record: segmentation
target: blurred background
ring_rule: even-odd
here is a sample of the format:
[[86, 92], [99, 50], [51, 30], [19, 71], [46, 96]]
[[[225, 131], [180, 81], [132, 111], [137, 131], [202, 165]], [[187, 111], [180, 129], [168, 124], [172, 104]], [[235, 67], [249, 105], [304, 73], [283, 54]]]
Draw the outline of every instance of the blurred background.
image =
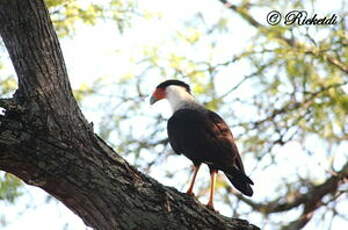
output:
[[[45, 0], [60, 40], [74, 94], [88, 120], [94, 124], [95, 131], [113, 147], [115, 151], [143, 172], [151, 176], [165, 185], [174, 187], [181, 191], [186, 191], [192, 170], [190, 161], [173, 153], [168, 143], [166, 131], [166, 121], [172, 114], [167, 102], [161, 101], [150, 108], [149, 97], [157, 84], [167, 79], [180, 79], [190, 84], [195, 97], [207, 107], [219, 113], [231, 127], [240, 150], [247, 173], [255, 181], [254, 196], [250, 199], [242, 196], [233, 189], [222, 173], [218, 178], [215, 201], [216, 208], [221, 214], [245, 219], [263, 229], [302, 229], [311, 230], [342, 229], [348, 225], [348, 178], [348, 150], [348, 4], [345, 0], [317, 1], [233, 0], [167, 1], [109, 0], [105, 1], [87, 0]], [[54, 198], [37, 188], [26, 185], [13, 175], [0, 171], [0, 230], [36, 229], [79, 230], [87, 228], [80, 219]], [[267, 13], [277, 9], [283, 16], [294, 9], [306, 10], [309, 16], [316, 14], [320, 17], [337, 15], [337, 25], [295, 25], [287, 26], [282, 22], [274, 27], [267, 23]], [[0, 97], [10, 97], [16, 89], [16, 77], [4, 45], [0, 39]], [[207, 167], [201, 167], [194, 192], [202, 203], [207, 203], [209, 192], [209, 171]]]

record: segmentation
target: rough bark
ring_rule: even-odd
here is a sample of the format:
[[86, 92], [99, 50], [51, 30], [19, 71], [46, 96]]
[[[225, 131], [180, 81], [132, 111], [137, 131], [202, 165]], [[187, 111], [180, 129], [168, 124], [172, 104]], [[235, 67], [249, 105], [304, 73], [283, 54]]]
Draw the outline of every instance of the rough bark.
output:
[[5, 114], [0, 116], [0, 169], [16, 175], [27, 183], [41, 188], [61, 201], [69, 208], [82, 218], [87, 225], [97, 229], [259, 229], [244, 220], [225, 217], [207, 209], [193, 198], [177, 191], [176, 189], [164, 186], [133, 168], [94, 133], [92, 125], [88, 124], [73, 97], [64, 62], [63, 56], [47, 10], [42, 0], [0, 0], [0, 34], [8, 51], [18, 78], [18, 88], [12, 99], [0, 99], [0, 106], [6, 109]]

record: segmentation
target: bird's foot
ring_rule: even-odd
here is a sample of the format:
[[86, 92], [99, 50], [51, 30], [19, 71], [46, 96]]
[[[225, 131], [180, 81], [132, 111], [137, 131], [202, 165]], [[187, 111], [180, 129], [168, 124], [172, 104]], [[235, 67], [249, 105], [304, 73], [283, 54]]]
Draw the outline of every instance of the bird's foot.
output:
[[192, 191], [188, 190], [186, 193], [186, 194], [194, 197], [195, 195]]
[[208, 202], [207, 206], [206, 204], [205, 206], [209, 209], [217, 213], [220, 213], [216, 210], [215, 209], [212, 203]]

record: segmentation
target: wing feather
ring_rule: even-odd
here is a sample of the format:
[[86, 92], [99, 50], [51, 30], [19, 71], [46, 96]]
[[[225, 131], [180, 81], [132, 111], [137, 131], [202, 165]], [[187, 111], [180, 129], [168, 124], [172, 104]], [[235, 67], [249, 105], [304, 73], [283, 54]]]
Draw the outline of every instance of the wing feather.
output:
[[232, 133], [227, 125], [219, 115], [209, 110], [203, 110], [183, 109], [175, 112], [168, 122], [167, 131], [168, 129], [169, 142], [176, 153], [183, 154], [194, 162], [194, 164], [205, 163], [212, 169], [222, 170], [234, 186], [245, 195], [251, 196], [253, 193], [251, 186], [253, 182], [245, 173], [243, 165], [236, 145], [234, 141]]
[[175, 152], [183, 154], [193, 161], [200, 161], [219, 168], [223, 168], [229, 166], [235, 166], [244, 173], [244, 170], [236, 144], [234, 143], [233, 136], [228, 126], [219, 115], [209, 110], [203, 110], [183, 109], [174, 113], [174, 115], [168, 120], [168, 132], [169, 140]]

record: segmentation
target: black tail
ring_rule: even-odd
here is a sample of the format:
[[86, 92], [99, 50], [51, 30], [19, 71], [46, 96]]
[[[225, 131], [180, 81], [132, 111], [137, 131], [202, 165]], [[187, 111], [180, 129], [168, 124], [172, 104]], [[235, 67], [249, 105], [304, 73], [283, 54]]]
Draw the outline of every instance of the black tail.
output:
[[236, 189], [237, 189], [245, 195], [250, 196], [252, 196], [253, 195], [253, 191], [250, 185], [252, 185], [254, 184], [252, 180], [242, 172], [234, 168], [227, 171], [224, 171], [225, 174]]

